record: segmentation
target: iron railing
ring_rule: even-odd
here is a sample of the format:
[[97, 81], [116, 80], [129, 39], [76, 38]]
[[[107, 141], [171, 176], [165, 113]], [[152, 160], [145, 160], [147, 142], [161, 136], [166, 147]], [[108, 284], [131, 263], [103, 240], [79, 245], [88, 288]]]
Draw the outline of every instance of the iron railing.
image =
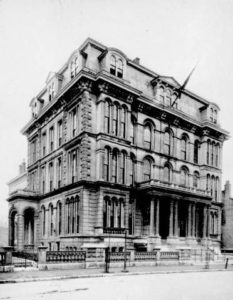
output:
[[61, 263], [78, 262], [85, 262], [86, 260], [86, 252], [84, 251], [47, 251], [46, 254], [46, 262], [52, 263], [56, 263], [63, 262]]

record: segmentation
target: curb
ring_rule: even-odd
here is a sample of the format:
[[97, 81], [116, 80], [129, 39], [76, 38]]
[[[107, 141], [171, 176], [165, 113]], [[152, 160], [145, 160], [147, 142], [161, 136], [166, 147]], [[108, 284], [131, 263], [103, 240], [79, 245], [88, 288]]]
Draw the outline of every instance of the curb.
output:
[[99, 278], [104, 277], [125, 276], [130, 276], [145, 275], [164, 274], [189, 273], [210, 272], [222, 272], [226, 271], [229, 272], [233, 272], [233, 270], [225, 269], [202, 269], [198, 270], [177, 270], [161, 271], [146, 271], [130, 272], [130, 271], [126, 273], [122, 272], [110, 273], [103, 273], [75, 275], [54, 276], [52, 277], [44, 277], [16, 279], [10, 279], [0, 280], [0, 284], [17, 283], [31, 282], [42, 281], [46, 281], [63, 280], [72, 279]]

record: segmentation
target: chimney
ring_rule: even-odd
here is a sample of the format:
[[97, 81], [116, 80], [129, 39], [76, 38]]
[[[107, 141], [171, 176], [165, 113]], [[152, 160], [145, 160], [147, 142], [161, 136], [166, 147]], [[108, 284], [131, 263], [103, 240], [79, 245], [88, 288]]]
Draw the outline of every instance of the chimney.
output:
[[228, 200], [231, 196], [231, 185], [229, 180], [227, 180], [225, 184], [225, 198]]
[[25, 173], [26, 171], [26, 164], [24, 159], [23, 161], [19, 166], [19, 174]]
[[140, 63], [140, 59], [141, 58], [137, 57], [133, 59], [133, 62], [139, 65]]

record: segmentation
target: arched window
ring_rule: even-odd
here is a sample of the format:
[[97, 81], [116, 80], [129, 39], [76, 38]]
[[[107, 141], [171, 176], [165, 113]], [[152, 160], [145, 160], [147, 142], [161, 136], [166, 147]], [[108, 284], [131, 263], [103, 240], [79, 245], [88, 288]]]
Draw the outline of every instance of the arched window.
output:
[[151, 179], [151, 160], [147, 158], [145, 158], [143, 162], [143, 169], [144, 181], [147, 181]]
[[147, 149], [151, 149], [152, 139], [152, 129], [150, 124], [148, 123], [146, 123], [144, 127], [144, 147]]
[[186, 167], [182, 167], [181, 170], [181, 184], [182, 186], [186, 186], [190, 185], [188, 183], [188, 179], [189, 173], [187, 168]]
[[167, 130], [166, 130], [164, 134], [164, 154], [171, 155], [172, 155], [173, 149], [173, 133], [171, 131]]
[[215, 201], [218, 201], [218, 195], [219, 183], [219, 179], [220, 178], [216, 177], [215, 182], [215, 193], [214, 198], [215, 196]]
[[44, 206], [43, 205], [41, 209], [42, 217], [42, 235], [44, 236], [46, 232], [46, 210]]
[[216, 143], [212, 142], [211, 147], [211, 163], [212, 167], [214, 164], [214, 156], [215, 148], [215, 144]]
[[115, 75], [116, 75], [116, 57], [112, 55], [110, 61], [110, 74]]
[[62, 203], [59, 201], [58, 200], [57, 207], [57, 234], [59, 235], [61, 234], [62, 226]]
[[113, 107], [113, 134], [116, 136], [118, 136], [119, 131], [118, 127], [119, 123], [118, 125], [119, 119], [119, 106], [118, 104], [114, 104]]
[[122, 112], [121, 115], [121, 136], [124, 138], [126, 138], [126, 130], [127, 114], [127, 108], [124, 106], [123, 105], [121, 112]]
[[107, 146], [105, 149], [104, 158], [104, 179], [105, 181], [109, 181], [110, 179], [110, 150]]
[[188, 159], [188, 137], [185, 135], [183, 135], [181, 139], [181, 159], [186, 160]]
[[53, 206], [51, 203], [49, 206], [49, 218], [50, 226], [49, 230], [51, 237], [53, 234], [54, 230], [53, 215]]
[[213, 123], [215, 123], [216, 125], [217, 121], [217, 110], [214, 110], [213, 115]]
[[210, 174], [207, 174], [206, 179], [206, 187], [207, 191], [210, 191]]
[[109, 204], [110, 204], [110, 227], [113, 228], [114, 228], [115, 210], [114, 208], [115, 206], [115, 204], [117, 200], [114, 196]]
[[120, 175], [121, 179], [121, 183], [124, 184], [126, 183], [126, 164], [127, 154], [124, 152], [122, 152], [121, 155], [121, 161], [120, 170], [121, 174]]
[[111, 107], [111, 103], [109, 101], [105, 101], [104, 105], [105, 107], [104, 123], [105, 132], [108, 133], [110, 133], [110, 123]]
[[219, 163], [219, 152], [220, 148], [219, 144], [216, 145], [215, 154], [215, 166], [218, 167]]
[[103, 226], [104, 228], [108, 227], [108, 204], [110, 201], [109, 197], [105, 196], [104, 198], [103, 213]]
[[169, 164], [165, 164], [164, 169], [164, 180], [165, 182], [169, 182], [169, 184], [172, 180], [172, 169], [170, 165]]
[[213, 108], [210, 108], [210, 121], [213, 122], [213, 115], [214, 113]]
[[167, 90], [166, 95], [166, 104], [167, 106], [171, 106], [171, 94], [170, 90]]
[[75, 149], [74, 151], [72, 151], [70, 155], [71, 155], [71, 183], [73, 183], [77, 181], [77, 154]]
[[194, 145], [194, 163], [198, 164], [199, 160], [199, 150], [200, 144], [198, 140], [195, 140]]
[[210, 158], [211, 144], [209, 139], [207, 142], [207, 165], [211, 164], [210, 163]]
[[112, 181], [115, 183], [117, 183], [118, 173], [118, 152], [115, 148], [112, 153]]
[[200, 176], [198, 172], [196, 171], [195, 170], [193, 177], [193, 187], [195, 188], [199, 188], [199, 184]]
[[212, 174], [211, 179], [211, 195], [214, 199], [215, 193], [215, 178]]
[[160, 87], [158, 91], [159, 96], [159, 100], [163, 105], [164, 103], [164, 88], [162, 87]]
[[132, 128], [131, 133], [131, 138], [132, 144], [136, 144], [136, 131], [137, 133], [136, 124], [136, 119], [133, 117], [131, 117], [131, 127], [132, 125], [131, 130]]
[[117, 77], [122, 78], [123, 76], [123, 61], [120, 59], [118, 59], [117, 64]]
[[136, 160], [134, 155], [132, 153], [130, 156], [129, 174], [130, 180], [130, 184], [132, 184], [133, 185], [135, 181], [135, 168]]

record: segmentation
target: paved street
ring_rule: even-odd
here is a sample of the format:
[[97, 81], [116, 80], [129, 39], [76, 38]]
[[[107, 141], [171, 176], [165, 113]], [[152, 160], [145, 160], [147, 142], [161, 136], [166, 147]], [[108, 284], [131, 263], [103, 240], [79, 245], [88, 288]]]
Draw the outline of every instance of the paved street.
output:
[[130, 300], [143, 299], [151, 300], [158, 299], [178, 299], [184, 300], [188, 299], [223, 300], [233, 299], [233, 271], [220, 271], [218, 272], [206, 272], [184, 273], [163, 274], [143, 275], [110, 276], [101, 278], [71, 279], [64, 280], [44, 281], [10, 284], [4, 284], [0, 285], [0, 299], [15, 299], [19, 300], [24, 299], [48, 299], [52, 300], [67, 299], [71, 300], [74, 299], [103, 299], [119, 300], [124, 299]]

